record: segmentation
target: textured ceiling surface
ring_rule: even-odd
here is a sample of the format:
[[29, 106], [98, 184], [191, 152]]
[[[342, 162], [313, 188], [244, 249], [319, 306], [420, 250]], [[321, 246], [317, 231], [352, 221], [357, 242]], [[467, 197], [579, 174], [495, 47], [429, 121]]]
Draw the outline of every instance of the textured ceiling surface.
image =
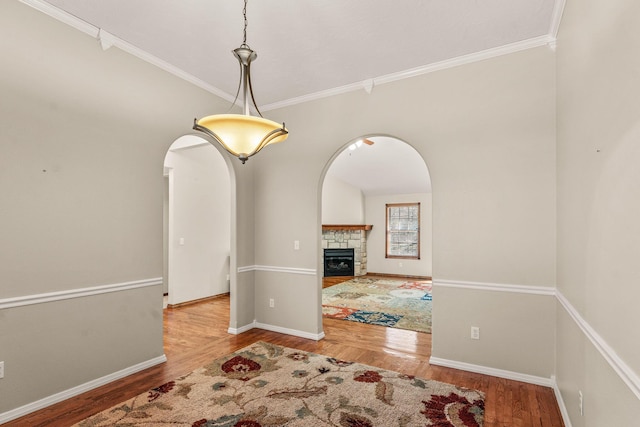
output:
[[[551, 30], [555, 1], [551, 0], [321, 0], [249, 0], [247, 7], [248, 26], [246, 43], [259, 54], [252, 68], [255, 93], [259, 106], [267, 105], [380, 77], [404, 72], [454, 58], [547, 35]], [[43, 0], [51, 5], [111, 34], [228, 94], [233, 99], [238, 81], [238, 65], [231, 52], [243, 42], [243, 0]]]
[[[416, 74], [435, 65], [538, 39], [552, 41], [564, 0], [307, 0], [249, 0], [247, 7], [247, 44], [258, 53], [258, 58], [252, 65], [252, 78], [256, 100], [263, 111], [341, 91], [346, 87], [364, 89], [368, 82], [378, 83]], [[42, 10], [48, 8], [67, 19], [115, 37], [147, 55], [151, 55], [196, 82], [201, 82], [214, 93], [232, 102], [238, 85], [239, 67], [231, 52], [243, 42], [243, 0], [20, 0]], [[362, 189], [365, 194], [412, 193], [430, 191], [430, 181], [424, 162], [408, 144], [380, 136], [373, 145], [343, 152], [334, 162], [329, 173]], [[403, 165], [403, 168], [388, 169], [389, 164]]]
[[402, 141], [393, 138], [380, 136], [368, 138], [371, 144], [353, 144], [338, 155], [327, 172], [328, 176], [332, 176], [360, 189], [366, 196], [375, 196], [395, 194], [431, 193], [431, 184], [428, 168], [424, 161], [414, 148]]

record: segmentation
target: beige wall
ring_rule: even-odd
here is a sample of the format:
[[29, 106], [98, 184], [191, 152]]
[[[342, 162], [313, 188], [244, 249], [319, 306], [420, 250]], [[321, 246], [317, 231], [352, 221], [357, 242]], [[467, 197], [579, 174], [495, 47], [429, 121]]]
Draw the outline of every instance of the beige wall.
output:
[[[326, 166], [345, 144], [360, 135], [383, 134], [399, 138], [413, 146], [428, 163], [433, 185], [433, 276], [437, 279], [535, 286], [555, 286], [555, 63], [553, 50], [543, 47], [376, 87], [371, 95], [361, 92], [346, 94], [269, 112], [275, 121], [286, 120], [291, 133], [287, 142], [264, 150], [255, 162], [255, 264], [320, 269], [320, 186]], [[457, 302], [443, 297], [441, 302], [434, 298], [434, 355], [446, 357], [453, 346], [459, 350], [454, 354], [465, 362], [477, 363], [468, 329], [473, 321], [502, 326], [499, 331], [508, 333], [504, 335], [489, 330], [483, 343], [490, 351], [483, 360], [494, 356], [500, 368], [549, 377], [553, 374], [553, 351], [547, 351], [504, 364], [504, 348], [549, 345], [548, 337], [554, 334], [553, 323], [539, 321], [538, 315], [547, 316], [550, 311], [548, 299], [510, 293], [501, 299], [506, 305], [512, 300], [520, 306], [524, 298], [530, 308], [513, 324], [513, 311], [487, 310], [496, 297], [493, 292], [465, 292], [465, 301], [479, 306], [478, 318], [471, 318]], [[264, 272], [256, 279], [256, 289], [285, 303], [277, 314], [268, 308], [266, 297], [255, 300], [258, 322], [286, 324], [293, 329], [314, 333], [320, 330], [319, 279], [301, 276], [283, 288], [281, 273]], [[447, 313], [455, 313], [467, 327], [462, 330], [447, 318]], [[524, 323], [536, 330], [532, 336], [524, 336], [517, 328]], [[317, 318], [315, 326], [298, 317], [298, 311]], [[292, 240], [301, 240], [301, 251], [292, 251]]]
[[364, 206], [364, 197], [361, 190], [333, 176], [327, 175], [323, 183], [322, 192], [323, 203], [322, 204], [322, 220], [323, 224], [364, 224], [365, 219]]
[[253, 181], [254, 177], [252, 164], [240, 165], [238, 160], [232, 159], [236, 175], [231, 175], [232, 186], [236, 189], [235, 197], [231, 197], [231, 248], [230, 271], [231, 280], [230, 285], [230, 328], [237, 329], [252, 324], [256, 318], [254, 311], [255, 291], [254, 285], [255, 281], [254, 272], [250, 271], [236, 274], [240, 266], [253, 266], [255, 262], [254, 244], [255, 238], [254, 193]]
[[[531, 377], [522, 380], [545, 385], [552, 385], [551, 378], [554, 374], [555, 302], [553, 295], [541, 295], [502, 291], [491, 291], [441, 286], [435, 281], [433, 292], [433, 355], [432, 363], [468, 369], [466, 367], [456, 366], [456, 362], [471, 364], [470, 370], [487, 373], [486, 367], [503, 371], [495, 375], [518, 379], [520, 374]], [[472, 340], [469, 335], [472, 326], [480, 328], [480, 340]]]
[[5, 412], [56, 394], [162, 356], [162, 295], [160, 286], [38, 304], [0, 310], [0, 357], [5, 363], [5, 377], [0, 380], [0, 415]]
[[[640, 297], [638, 258], [640, 251], [640, 109], [640, 32], [640, 3], [632, 0], [597, 1], [593, 0], [568, 0], [558, 38], [557, 58], [558, 94], [558, 289], [582, 321], [581, 326], [591, 328], [595, 342], [610, 349], [604, 353], [617, 355], [619, 362], [609, 365], [594, 343], [582, 332], [563, 306], [558, 306], [557, 371], [558, 381], [574, 426], [635, 425], [640, 407], [640, 335], [634, 325], [640, 324], [640, 311], [636, 308]], [[623, 383], [613, 366], [626, 371], [635, 393]], [[580, 417], [577, 402], [578, 390], [584, 393], [585, 415]]]
[[[163, 164], [171, 169], [170, 174], [169, 216], [169, 254], [168, 259], [169, 287], [168, 304], [177, 304], [229, 292], [229, 286], [227, 278], [229, 274], [230, 249], [231, 211], [230, 207], [231, 189], [228, 167], [223, 157], [213, 145], [207, 144], [169, 150]], [[191, 137], [198, 143], [201, 139], [189, 136], [181, 138], [177, 143]]]
[[[375, 196], [368, 196], [365, 200], [365, 211], [368, 224], [374, 225], [372, 230], [368, 232], [367, 240], [368, 272], [401, 275], [432, 277], [432, 193], [421, 193], [419, 194], [399, 194]], [[420, 203], [420, 259], [386, 259], [385, 254], [386, 232], [386, 203], [414, 203]]]
[[[107, 375], [162, 356], [162, 262], [163, 160], [170, 143], [190, 131], [194, 116], [201, 116], [214, 109], [228, 108], [228, 103], [117, 49], [102, 50], [98, 41], [17, 1], [1, 1], [0, 8], [0, 181], [2, 227], [0, 231], [0, 303], [12, 298], [33, 299], [50, 292], [63, 292], [62, 300], [0, 309], [0, 360], [5, 361], [5, 377], [0, 380], [0, 414]], [[63, 296], [82, 289], [143, 280], [149, 284], [142, 288], [68, 299]], [[238, 205], [252, 211], [252, 201], [250, 168], [238, 172]], [[253, 282], [248, 283], [234, 297], [236, 302], [250, 299], [244, 317], [254, 318], [252, 308]], [[253, 214], [238, 219], [238, 228], [252, 232]], [[238, 258], [243, 262], [252, 262], [252, 251], [241, 250]]]
[[[321, 336], [320, 275], [297, 274], [294, 269], [320, 269], [321, 192], [325, 169], [346, 143], [363, 134], [386, 134], [406, 140], [428, 161], [433, 187], [434, 357], [548, 378], [555, 373], [574, 426], [633, 425], [640, 407], [634, 387], [640, 367], [640, 347], [634, 327], [640, 320], [635, 304], [640, 298], [637, 263], [640, 208], [638, 93], [640, 69], [639, 4], [630, 0], [606, 2], [567, 0], [556, 53], [542, 47], [375, 87], [371, 95], [358, 91], [266, 113], [271, 119], [286, 121], [291, 134], [287, 142], [270, 147], [245, 165], [232, 164], [231, 185], [237, 193], [231, 200], [231, 329], [259, 323], [315, 336]], [[162, 162], [169, 144], [189, 131], [193, 117], [228, 108], [229, 104], [114, 48], [103, 52], [95, 40], [16, 1], [0, 2], [0, 145], [0, 185], [2, 222], [0, 280], [1, 300], [160, 277], [162, 273]], [[161, 283], [142, 288], [0, 310], [0, 360], [5, 361], [5, 378], [0, 381], [0, 413], [162, 355]], [[603, 343], [621, 360], [612, 368], [592, 341]], [[556, 285], [556, 249], [558, 290], [569, 306], [558, 304], [545, 291]], [[481, 341], [469, 340], [469, 326], [481, 326]], [[577, 390], [585, 395], [585, 417], [577, 411]], [[280, 266], [280, 272], [250, 268], [236, 275], [237, 267]], [[579, 327], [580, 321], [596, 333], [590, 341]], [[625, 368], [631, 388], [613, 369]], [[501, 285], [510, 292], [486, 290], [491, 284]], [[556, 57], [557, 61], [557, 152], [556, 147]], [[274, 298], [277, 307], [268, 308], [268, 298]], [[293, 250], [293, 240], [300, 240], [300, 250]]]

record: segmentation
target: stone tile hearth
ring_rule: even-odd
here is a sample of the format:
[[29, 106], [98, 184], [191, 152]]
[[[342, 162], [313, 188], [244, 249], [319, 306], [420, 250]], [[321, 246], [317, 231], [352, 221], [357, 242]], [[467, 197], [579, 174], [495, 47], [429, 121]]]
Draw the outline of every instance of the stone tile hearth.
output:
[[359, 230], [349, 229], [334, 229], [336, 228], [326, 229], [323, 225], [322, 242], [322, 249], [333, 248], [353, 248], [355, 261], [354, 272], [355, 276], [359, 276], [366, 275], [367, 269], [366, 229]]

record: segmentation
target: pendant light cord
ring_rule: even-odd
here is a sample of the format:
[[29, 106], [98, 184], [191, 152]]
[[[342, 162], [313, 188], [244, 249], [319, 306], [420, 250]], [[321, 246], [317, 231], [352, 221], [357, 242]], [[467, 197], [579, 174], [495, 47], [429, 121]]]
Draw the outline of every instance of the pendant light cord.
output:
[[243, 40], [242, 47], [247, 47], [248, 49], [248, 46], [246, 42], [247, 36], [247, 27], [248, 23], [247, 18], [247, 1], [249, 0], [244, 0], [243, 16], [244, 20]]

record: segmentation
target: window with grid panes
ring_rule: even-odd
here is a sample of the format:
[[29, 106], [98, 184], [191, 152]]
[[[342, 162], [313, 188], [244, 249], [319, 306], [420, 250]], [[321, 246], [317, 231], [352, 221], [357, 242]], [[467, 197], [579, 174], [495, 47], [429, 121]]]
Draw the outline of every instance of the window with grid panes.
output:
[[420, 259], [420, 203], [405, 203], [401, 204], [386, 204], [386, 258], [397, 258]]

